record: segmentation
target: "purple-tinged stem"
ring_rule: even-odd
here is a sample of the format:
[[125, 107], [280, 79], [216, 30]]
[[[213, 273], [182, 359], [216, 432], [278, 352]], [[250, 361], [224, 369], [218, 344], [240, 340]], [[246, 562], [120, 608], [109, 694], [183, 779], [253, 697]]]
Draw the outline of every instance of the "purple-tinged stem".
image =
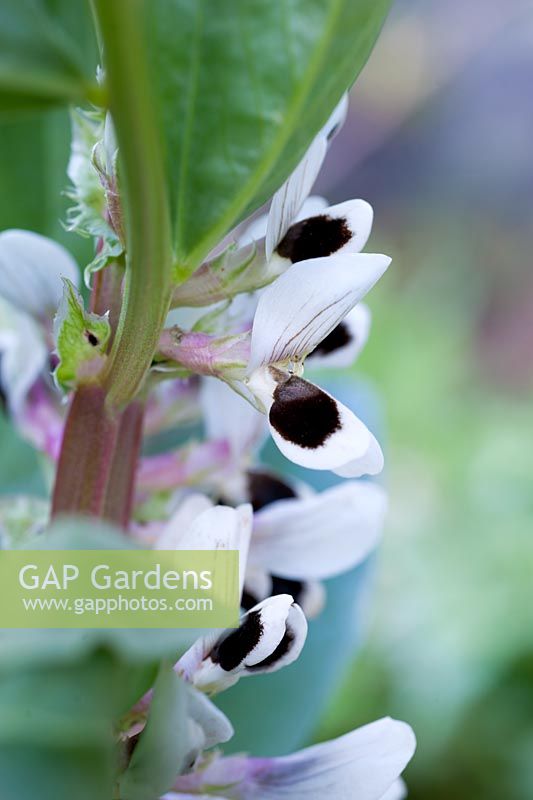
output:
[[127, 529], [133, 508], [136, 470], [138, 465], [140, 448], [142, 439], [144, 406], [140, 401], [135, 401], [122, 413], [117, 441], [110, 472], [103, 512], [104, 517]]
[[87, 385], [79, 388], [73, 398], [66, 422], [57, 470], [52, 502], [52, 516], [65, 513], [76, 513], [102, 517], [104, 512], [107, 486], [113, 464], [114, 452], [120, 427], [120, 416], [112, 417], [105, 405], [106, 395], [102, 387], [95, 385]]

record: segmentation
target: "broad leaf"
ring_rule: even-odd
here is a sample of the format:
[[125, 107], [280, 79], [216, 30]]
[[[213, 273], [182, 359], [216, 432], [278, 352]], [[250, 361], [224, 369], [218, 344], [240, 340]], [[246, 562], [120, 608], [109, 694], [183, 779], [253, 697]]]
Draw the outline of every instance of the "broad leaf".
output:
[[[98, 92], [85, 76], [77, 46], [70, 38], [61, 24], [61, 16], [49, 14], [43, 0], [3, 0], [0, 9], [0, 112], [40, 109], [97, 96]], [[79, 12], [84, 13], [84, 4], [79, 3]]]
[[30, 662], [16, 671], [0, 671], [0, 764], [3, 800], [38, 797], [44, 800], [87, 800], [112, 796], [114, 743], [113, 724], [119, 712], [122, 682], [127, 669], [109, 654], [101, 651], [78, 663], [57, 665], [52, 668], [38, 668]]
[[186, 276], [226, 232], [244, 216], [262, 204], [285, 179], [367, 59], [388, 8], [389, 0], [236, 0], [222, 9], [219, 0], [155, 0], [145, 3], [145, 16], [153, 83], [159, 97], [175, 223], [174, 233], [179, 275]]

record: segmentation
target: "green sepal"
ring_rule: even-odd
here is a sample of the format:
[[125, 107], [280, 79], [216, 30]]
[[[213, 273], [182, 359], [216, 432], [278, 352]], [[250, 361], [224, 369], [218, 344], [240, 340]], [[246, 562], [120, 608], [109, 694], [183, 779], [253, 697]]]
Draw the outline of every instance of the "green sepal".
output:
[[111, 330], [107, 314], [100, 316], [85, 310], [83, 300], [76, 288], [68, 279], [63, 279], [64, 283], [63, 295], [54, 322], [54, 336], [59, 363], [54, 373], [54, 377], [59, 387], [66, 391], [83, 382], [89, 382], [100, 372], [105, 362], [105, 353]]

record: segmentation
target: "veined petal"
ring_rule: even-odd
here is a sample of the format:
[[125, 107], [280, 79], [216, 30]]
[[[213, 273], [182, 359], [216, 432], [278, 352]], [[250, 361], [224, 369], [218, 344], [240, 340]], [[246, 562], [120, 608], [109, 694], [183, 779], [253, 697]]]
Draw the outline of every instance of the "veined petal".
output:
[[249, 387], [260, 400], [265, 407], [273, 440], [284, 455], [293, 462], [312, 469], [329, 469], [337, 472], [349, 465], [350, 477], [358, 477], [364, 474], [377, 474], [383, 469], [383, 455], [375, 437], [353, 412], [326, 392], [308, 381], [273, 368], [264, 367], [255, 371], [249, 380]]
[[282, 594], [265, 599], [242, 617], [239, 628], [227, 631], [217, 638], [210, 634], [197, 642], [178, 662], [176, 669], [197, 688], [210, 694], [220, 691], [236, 683], [241, 676], [275, 671], [293, 662], [301, 652], [307, 633], [307, 623], [301, 610], [289, 595]]
[[355, 730], [334, 740], [309, 747], [291, 755], [275, 758], [247, 757], [240, 755], [205, 759], [196, 771], [178, 777], [174, 785], [175, 800], [179, 800], [190, 791], [195, 797], [204, 792], [216, 791], [240, 800], [323, 800], [328, 797], [336, 800], [400, 800], [399, 789], [403, 784], [398, 778], [414, 754], [416, 742], [412, 729], [405, 723], [387, 717]]
[[361, 251], [369, 237], [373, 219], [373, 208], [364, 200], [350, 200], [325, 209], [314, 215], [293, 223], [277, 246], [272, 259], [279, 258], [294, 263], [315, 258], [325, 257], [338, 253], [357, 253]]
[[351, 481], [341, 484], [305, 499], [282, 499], [267, 506], [254, 515], [254, 528], [249, 557], [251, 564], [260, 566], [272, 574], [301, 581], [326, 579], [352, 568], [365, 559], [376, 546], [381, 536], [387, 504], [386, 494], [382, 488], [372, 483]]
[[266, 236], [266, 256], [269, 260], [277, 245], [283, 238], [299, 211], [305, 199], [309, 194], [323, 163], [327, 150], [327, 138], [319, 134], [313, 141], [303, 158], [288, 179], [273, 196], [268, 218]]
[[[245, 228], [238, 240], [239, 245], [242, 246], [257, 242], [265, 237], [269, 215], [265, 213], [252, 220]], [[328, 207], [328, 203], [326, 199], [317, 195], [306, 197], [299, 211], [291, 222], [295, 222], [321, 213]]]
[[365, 303], [359, 303], [328, 335], [307, 358], [305, 366], [312, 367], [347, 368], [354, 362], [362, 350], [369, 336], [371, 321], [371, 311]]
[[75, 284], [79, 285], [79, 270], [74, 260], [65, 248], [50, 239], [29, 231], [13, 229], [0, 233], [0, 295], [18, 309], [38, 319], [47, 318], [56, 310], [63, 293], [62, 278], [67, 278]]
[[[295, 754], [270, 760], [257, 759], [257, 772], [250, 781], [252, 785], [244, 796], [249, 800], [281, 800], [286, 797], [292, 800], [323, 800], [326, 796], [340, 800], [382, 800], [383, 796], [395, 782], [413, 755], [417, 743], [409, 724], [386, 718], [360, 728], [337, 739], [307, 748]], [[254, 767], [250, 764], [250, 773]]]
[[318, 258], [294, 264], [261, 294], [253, 323], [249, 372], [264, 364], [273, 364], [291, 359], [302, 359], [316, 348], [374, 285], [390, 264], [390, 259], [383, 255], [359, 254], [342, 254], [328, 258]]
[[328, 144], [342, 125], [346, 117], [348, 106], [348, 97], [345, 93], [333, 111], [329, 119], [313, 141], [300, 163], [282, 186], [273, 197], [268, 217], [266, 237], [266, 255], [269, 260], [274, 250], [296, 218], [319, 173], [327, 151]]

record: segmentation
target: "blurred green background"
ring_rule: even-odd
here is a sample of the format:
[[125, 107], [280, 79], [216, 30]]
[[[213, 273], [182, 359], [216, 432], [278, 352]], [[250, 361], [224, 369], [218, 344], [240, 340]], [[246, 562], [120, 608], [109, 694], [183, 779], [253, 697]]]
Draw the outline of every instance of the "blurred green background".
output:
[[334, 146], [320, 188], [332, 201], [360, 195], [372, 203], [376, 213], [374, 232], [367, 249], [392, 254], [393, 266], [368, 299], [374, 315], [372, 336], [356, 370], [372, 379], [384, 399], [388, 429], [386, 481], [391, 494], [388, 527], [379, 558], [376, 598], [368, 638], [320, 729], [319, 738], [332, 737], [386, 713], [411, 722], [418, 737], [418, 751], [406, 774], [412, 799], [529, 800], [533, 795], [533, 448], [531, 444], [533, 365], [533, 276], [531, 272], [531, 223], [533, 207], [532, 106], [525, 98], [533, 80], [533, 16], [531, 4], [512, 1], [397, 2], [373, 55], [352, 94], [350, 119]]
[[[368, 299], [375, 318], [370, 341], [357, 366], [357, 373], [372, 380], [386, 407], [387, 470], [385, 477], [391, 496], [388, 528], [378, 561], [378, 578], [367, 643], [348, 673], [318, 731], [319, 739], [333, 736], [388, 713], [412, 723], [420, 745], [406, 776], [414, 800], [530, 800], [533, 795], [533, 493], [532, 488], [533, 284], [530, 263], [533, 175], [531, 86], [533, 82], [533, 10], [522, 0], [398, 0], [375, 50], [352, 95], [350, 116], [330, 153], [318, 190], [332, 202], [362, 196], [373, 204], [377, 218], [368, 250], [391, 253], [394, 265]], [[0, 227], [24, 226], [60, 237], [83, 262], [89, 258], [89, 244], [62, 231], [68, 134], [63, 113], [50, 113], [37, 120], [22, 120], [0, 125]], [[42, 492], [36, 460], [2, 421], [0, 480], [3, 494], [23, 485]], [[73, 14], [70, 23], [81, 30], [86, 24], [81, 14]]]

